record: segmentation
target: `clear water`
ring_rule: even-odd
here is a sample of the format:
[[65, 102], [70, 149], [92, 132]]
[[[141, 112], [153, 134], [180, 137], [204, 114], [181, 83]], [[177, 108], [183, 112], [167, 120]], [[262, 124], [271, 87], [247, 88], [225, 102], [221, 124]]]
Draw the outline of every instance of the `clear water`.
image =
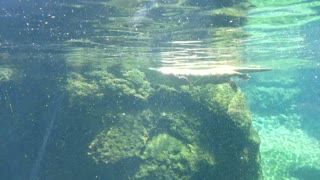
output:
[[[261, 141], [260, 151], [264, 179], [292, 179], [315, 180], [320, 177], [320, 60], [320, 3], [316, 1], [292, 0], [272, 1], [252, 0], [250, 5], [244, 4], [248, 11], [237, 13], [237, 17], [229, 16], [217, 16], [218, 11], [211, 11], [219, 6], [215, 1], [177, 0], [154, 0], [148, 1], [130, 0], [83, 0], [48, 0], [44, 1], [30, 0], [1, 0], [0, 5], [0, 132], [0, 179], [110, 179], [127, 178], [134, 170], [134, 163], [122, 165], [126, 167], [110, 166], [105, 167], [95, 163], [88, 154], [88, 147], [99, 132], [103, 131], [108, 115], [96, 111], [97, 107], [107, 106], [110, 110], [115, 105], [88, 98], [79, 99], [85, 106], [73, 106], [68, 94], [73, 80], [81, 78], [78, 74], [97, 70], [106, 69], [120, 65], [128, 69], [146, 70], [151, 67], [184, 67], [197, 69], [217, 66], [221, 64], [237, 67], [260, 66], [273, 68], [273, 71], [250, 74], [252, 78], [246, 81], [234, 79], [245, 95], [252, 112], [254, 127], [258, 130]], [[73, 89], [74, 96], [95, 93], [95, 86], [82, 84], [86, 89]], [[120, 169], [128, 169], [123, 172], [116, 172]]]

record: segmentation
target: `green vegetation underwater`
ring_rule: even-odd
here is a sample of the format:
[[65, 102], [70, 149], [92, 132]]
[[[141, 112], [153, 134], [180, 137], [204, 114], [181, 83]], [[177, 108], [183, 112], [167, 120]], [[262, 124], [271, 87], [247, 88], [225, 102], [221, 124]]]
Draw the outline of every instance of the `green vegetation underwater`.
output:
[[230, 180], [320, 180], [320, 2], [315, 0], [281, 0], [275, 1], [253, 0], [0, 0], [0, 179], [11, 180], [119, 180], [134, 179], [203, 180], [207, 179]]

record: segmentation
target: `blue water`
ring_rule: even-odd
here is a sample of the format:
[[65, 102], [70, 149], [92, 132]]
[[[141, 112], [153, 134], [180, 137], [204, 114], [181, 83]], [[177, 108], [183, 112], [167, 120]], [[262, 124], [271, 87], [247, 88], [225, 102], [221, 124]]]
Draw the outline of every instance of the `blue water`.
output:
[[38, 153], [37, 157], [32, 167], [32, 168], [29, 180], [33, 180], [40, 179], [38, 176], [41, 169], [41, 164], [45, 154], [48, 141], [52, 132], [56, 117], [59, 112], [59, 108], [62, 108], [62, 103], [64, 98], [63, 94], [60, 94], [57, 98], [53, 99], [48, 105], [48, 109], [45, 113], [43, 117], [43, 119], [48, 121], [48, 123], [43, 140], [43, 141], [39, 150]]
[[[128, 179], [138, 170], [141, 159], [131, 157], [121, 161], [115, 165], [105, 162], [96, 163], [88, 154], [92, 143], [99, 133], [111, 128], [119, 121], [114, 114], [126, 120], [128, 114], [152, 106], [160, 106], [168, 104], [173, 96], [177, 101], [168, 109], [184, 107], [187, 101], [183, 93], [176, 97], [173, 90], [159, 101], [163, 104], [147, 104], [142, 100], [147, 96], [149, 86], [135, 73], [123, 74], [119, 66], [123, 66], [127, 69], [138, 69], [145, 72], [150, 77], [149, 67], [173, 66], [204, 67], [224, 63], [245, 66], [256, 65], [273, 68], [270, 72], [250, 74], [252, 78], [247, 81], [233, 79], [245, 96], [253, 117], [253, 125], [258, 131], [261, 141], [260, 149], [262, 170], [265, 179], [283, 179], [316, 180], [320, 177], [320, 124], [319, 120], [320, 104], [320, 48], [319, 44], [320, 30], [319, 5], [317, 1], [301, 1], [293, 3], [279, 1], [277, 5], [260, 1], [250, 1], [255, 5], [248, 9], [247, 19], [215, 16], [211, 9], [231, 6], [227, 2], [220, 7], [218, 2], [189, 0], [185, 1], [163, 1], [153, 0], [144, 2], [136, 1], [86, 1], [72, 0], [67, 2], [62, 0], [36, 1], [1, 0], [0, 5], [0, 143], [0, 179], [14, 180], [27, 179]], [[172, 85], [170, 80], [158, 75], [149, 79]], [[115, 86], [115, 90], [104, 86], [104, 91], [99, 91], [101, 81]], [[118, 87], [143, 87], [132, 93], [131, 89], [121, 92]], [[121, 98], [125, 92], [135, 97], [133, 101], [125, 102], [126, 98]], [[186, 77], [180, 77], [179, 83], [172, 86], [178, 86], [186, 82]], [[97, 70], [105, 70], [114, 74], [99, 74]], [[224, 34], [233, 33], [224, 40]], [[116, 92], [113, 97], [108, 96], [110, 92]], [[139, 125], [127, 123], [125, 127]], [[190, 83], [195, 86], [201, 81]], [[126, 104], [119, 109], [119, 104]], [[209, 173], [201, 177], [209, 177]], [[157, 132], [165, 131], [160, 128]], [[150, 135], [144, 134], [145, 139]], [[121, 77], [128, 81], [121, 81]], [[113, 78], [117, 80], [108, 82]]]

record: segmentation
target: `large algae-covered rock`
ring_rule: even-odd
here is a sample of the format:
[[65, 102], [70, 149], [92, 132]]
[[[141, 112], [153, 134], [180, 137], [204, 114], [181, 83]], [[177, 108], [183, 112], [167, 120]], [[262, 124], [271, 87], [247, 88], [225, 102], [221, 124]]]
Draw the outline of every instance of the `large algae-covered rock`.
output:
[[[95, 111], [91, 115], [93, 122], [103, 122], [101, 130], [91, 142], [88, 154], [98, 164], [107, 164], [107, 167], [121, 168], [119, 171], [128, 171], [127, 177], [135, 179], [194, 179], [205, 178], [228, 179], [261, 179], [259, 148], [260, 140], [255, 130], [251, 125], [252, 119], [244, 97], [240, 89], [233, 83], [194, 85], [169, 86], [157, 81], [149, 81], [149, 76], [145, 76], [142, 71], [136, 70], [109, 69], [109, 71], [97, 70], [85, 73], [81, 76], [77, 74], [71, 75], [68, 88], [71, 97], [75, 102], [82, 98], [93, 99], [96, 105], [89, 107]], [[124, 165], [134, 161], [135, 167]], [[103, 119], [97, 121], [99, 114]], [[121, 177], [115, 173], [114, 177]], [[85, 108], [86, 104], [79, 105]]]

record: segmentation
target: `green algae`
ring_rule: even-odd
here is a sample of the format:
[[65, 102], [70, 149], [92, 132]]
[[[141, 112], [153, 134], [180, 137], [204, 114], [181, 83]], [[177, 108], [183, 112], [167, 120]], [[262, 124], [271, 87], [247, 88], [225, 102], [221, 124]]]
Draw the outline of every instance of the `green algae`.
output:
[[116, 73], [114, 74], [108, 72], [103, 70], [99, 70], [95, 71], [89, 72], [82, 75], [75, 73], [70, 74], [68, 80], [68, 84], [66, 88], [70, 93], [70, 101], [77, 101], [82, 100], [89, 97], [92, 99], [114, 98], [123, 99], [135, 99], [139, 100], [144, 101], [152, 94], [153, 90], [148, 81], [146, 81], [144, 73], [138, 70], [129, 70], [123, 73], [122, 77], [117, 77]]
[[77, 100], [84, 100], [85, 97], [94, 96], [100, 96], [103, 94], [97, 92], [99, 92], [100, 91], [98, 86], [96, 83], [88, 81], [80, 74], [75, 73], [71, 73], [73, 74], [70, 74], [68, 80], [67, 79], [68, 86], [67, 84], [66, 90], [68, 90], [70, 96], [70, 100], [74, 101]]
[[[227, 114], [229, 110], [229, 112], [236, 111], [237, 108], [242, 109], [246, 109], [248, 108], [245, 103], [245, 100], [240, 90], [234, 90], [230, 84], [226, 83], [222, 84], [219, 84], [215, 85], [209, 84], [204, 87], [200, 87], [200, 86], [191, 89], [191, 93], [194, 99], [205, 104], [205, 106], [209, 108], [208, 109], [214, 113], [219, 114]], [[242, 107], [238, 107], [239, 104]]]
[[251, 112], [250, 114], [249, 108], [245, 100], [245, 98], [243, 94], [238, 89], [234, 96], [230, 101], [228, 106], [228, 110], [227, 113], [232, 120], [236, 125], [237, 126], [242, 129], [246, 129], [250, 128], [252, 121]]
[[[96, 162], [114, 163], [122, 159], [139, 156], [148, 139], [148, 135], [150, 130], [146, 128], [151, 126], [149, 120], [153, 113], [146, 111], [136, 116], [123, 114], [119, 115], [114, 119], [117, 121], [116, 125], [110, 129], [105, 130], [100, 133], [92, 142], [89, 147], [91, 151], [88, 154], [93, 157]], [[148, 125], [143, 126], [147, 123]]]
[[191, 179], [192, 175], [200, 171], [200, 164], [204, 165], [205, 164], [214, 168], [215, 161], [213, 157], [208, 154], [201, 152], [200, 148], [196, 146], [189, 144], [185, 144], [177, 139], [167, 134], [159, 134], [150, 141], [147, 146], [142, 157], [147, 163], [143, 164], [140, 168], [135, 177], [138, 179], [147, 179], [154, 178], [167, 179], [165, 178], [174, 179]]
[[198, 129], [199, 131], [201, 124], [201, 119], [198, 118], [186, 113], [180, 112], [176, 113], [172, 112], [162, 112], [161, 115], [160, 119], [161, 123], [165, 124], [168, 130], [167, 131], [182, 141], [186, 143], [191, 143], [198, 142], [201, 135], [201, 133], [194, 130]]

